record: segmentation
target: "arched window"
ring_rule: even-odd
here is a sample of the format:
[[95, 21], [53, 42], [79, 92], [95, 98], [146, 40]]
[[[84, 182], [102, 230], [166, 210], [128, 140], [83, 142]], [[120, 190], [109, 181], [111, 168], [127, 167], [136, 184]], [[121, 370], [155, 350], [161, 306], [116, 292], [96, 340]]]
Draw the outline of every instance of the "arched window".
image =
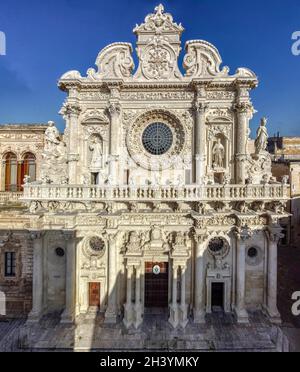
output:
[[17, 157], [14, 153], [10, 152], [5, 155], [5, 191], [18, 191], [18, 172]]
[[16, 154], [9, 152], [4, 156], [5, 164], [5, 191], [17, 192], [22, 190], [22, 186], [25, 175], [30, 176], [30, 182], [35, 181], [36, 179], [36, 159], [34, 154], [28, 152], [24, 154], [22, 162], [18, 163]]
[[22, 185], [25, 174], [26, 175], [30, 176], [30, 180], [28, 181], [32, 182], [36, 180], [36, 159], [33, 153], [26, 153], [23, 158], [23, 162], [21, 168], [21, 170], [20, 181]]

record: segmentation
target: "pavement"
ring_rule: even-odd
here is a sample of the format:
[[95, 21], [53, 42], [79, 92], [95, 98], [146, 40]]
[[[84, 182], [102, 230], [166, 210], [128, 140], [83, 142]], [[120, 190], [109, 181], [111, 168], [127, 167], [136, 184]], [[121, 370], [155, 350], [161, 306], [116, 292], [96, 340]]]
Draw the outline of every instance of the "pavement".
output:
[[[142, 326], [139, 330], [131, 329], [127, 330], [120, 321], [117, 325], [106, 325], [102, 315], [86, 316], [79, 318], [76, 325], [60, 325], [58, 313], [46, 316], [37, 324], [28, 326], [24, 323], [17, 323], [13, 321], [7, 327], [6, 341], [0, 343], [0, 350], [7, 351], [112, 351], [195, 351], [260, 352], [276, 352], [285, 350], [286, 344], [281, 331], [278, 327], [271, 325], [266, 317], [260, 312], [254, 312], [250, 314], [250, 324], [242, 325], [237, 324], [233, 316], [221, 312], [207, 316], [206, 324], [196, 325], [190, 322], [185, 329], [173, 329], [167, 319], [167, 315], [146, 315]], [[12, 345], [8, 347], [8, 339]]]

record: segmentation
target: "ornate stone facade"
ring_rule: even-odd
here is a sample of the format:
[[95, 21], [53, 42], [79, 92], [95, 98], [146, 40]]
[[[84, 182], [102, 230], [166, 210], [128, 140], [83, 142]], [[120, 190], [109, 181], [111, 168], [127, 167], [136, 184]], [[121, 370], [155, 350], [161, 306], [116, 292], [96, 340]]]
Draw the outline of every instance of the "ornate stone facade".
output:
[[276, 306], [277, 241], [280, 237], [280, 219], [287, 216], [285, 208], [289, 198], [289, 186], [273, 179], [270, 172], [270, 158], [265, 149], [266, 130], [258, 132], [255, 152], [249, 152], [249, 122], [254, 112], [249, 92], [259, 84], [256, 75], [248, 69], [240, 68], [231, 76], [228, 67], [221, 68], [222, 61], [217, 48], [204, 40], [187, 41], [182, 74], [178, 66], [182, 28], [160, 4], [134, 31], [137, 37], [137, 52], [139, 64], [136, 70], [132, 58], [133, 47], [127, 43], [114, 43], [101, 50], [96, 61], [97, 69], [88, 69], [86, 78], [77, 71], [66, 72], [59, 81], [59, 86], [68, 96], [60, 112], [66, 121], [66, 129], [63, 138], [58, 137], [51, 123], [46, 132], [46, 142], [42, 167], [45, 171], [40, 180], [25, 185], [23, 199], [28, 208], [28, 218], [33, 247], [33, 307], [28, 320], [34, 322], [49, 311], [63, 309], [62, 322], [72, 322], [78, 316], [94, 311], [103, 312], [107, 323], [123, 321], [126, 327], [140, 328], [147, 308], [163, 307], [167, 313], [171, 326], [184, 328], [188, 322], [203, 323], [207, 314], [219, 308], [236, 314], [237, 322], [248, 322], [247, 310], [253, 308], [265, 310], [275, 322], [280, 319]]

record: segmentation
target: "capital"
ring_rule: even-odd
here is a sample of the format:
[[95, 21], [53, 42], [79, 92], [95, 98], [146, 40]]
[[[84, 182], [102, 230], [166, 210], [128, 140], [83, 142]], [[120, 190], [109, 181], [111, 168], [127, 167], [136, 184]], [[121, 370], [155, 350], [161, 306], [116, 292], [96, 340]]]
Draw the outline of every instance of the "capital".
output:
[[201, 114], [205, 114], [206, 111], [208, 107], [208, 104], [205, 102], [200, 101], [196, 101], [194, 104], [194, 111]]
[[269, 241], [275, 244], [278, 244], [279, 240], [283, 238], [285, 236], [282, 233], [283, 230], [281, 226], [277, 224], [273, 224], [273, 225], [267, 227], [265, 231], [267, 238]]
[[248, 101], [243, 101], [245, 102], [239, 102], [234, 105], [234, 110], [239, 113], [244, 114], [252, 114], [254, 111], [252, 104]]
[[69, 103], [64, 106], [64, 108], [63, 113], [69, 116], [74, 116], [78, 117], [81, 111], [80, 105], [72, 103]]
[[42, 239], [45, 234], [45, 231], [36, 230], [33, 230], [29, 231], [29, 236], [30, 240], [34, 241], [35, 240]]
[[120, 115], [121, 111], [121, 107], [119, 103], [117, 102], [110, 102], [109, 106], [108, 106], [107, 110], [111, 117], [118, 117]]
[[194, 239], [197, 244], [202, 244], [207, 241], [208, 237], [207, 231], [205, 230], [194, 229], [196, 230], [192, 231], [192, 235]]
[[252, 230], [246, 225], [234, 230], [234, 233], [238, 241], [245, 242], [251, 238], [253, 234]]

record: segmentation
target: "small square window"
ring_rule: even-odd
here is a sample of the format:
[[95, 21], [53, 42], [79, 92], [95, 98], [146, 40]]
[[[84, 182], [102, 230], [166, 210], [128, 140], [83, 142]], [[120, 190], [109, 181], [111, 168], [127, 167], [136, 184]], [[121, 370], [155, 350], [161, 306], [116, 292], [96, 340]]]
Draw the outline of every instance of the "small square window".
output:
[[15, 277], [16, 275], [16, 253], [14, 252], [5, 252], [5, 276], [8, 277]]

